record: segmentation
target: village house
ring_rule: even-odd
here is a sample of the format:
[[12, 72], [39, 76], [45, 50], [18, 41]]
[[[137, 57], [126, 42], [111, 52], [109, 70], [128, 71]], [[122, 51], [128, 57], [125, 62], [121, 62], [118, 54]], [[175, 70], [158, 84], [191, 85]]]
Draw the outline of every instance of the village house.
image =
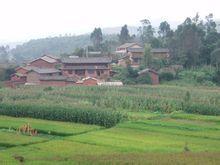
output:
[[110, 67], [111, 62], [111, 59], [106, 57], [84, 57], [80, 58], [65, 58], [61, 60], [62, 65], [61, 70], [62, 70], [62, 74], [67, 77], [72, 77], [81, 79], [84, 78], [89, 77], [101, 79], [107, 79], [110, 75], [111, 65]]
[[50, 55], [43, 55], [43, 56], [32, 61], [27, 65], [30, 66], [41, 68], [56, 68], [59, 63], [59, 62], [58, 58], [54, 57]]
[[152, 69], [147, 68], [145, 69], [144, 69], [138, 72], [139, 76], [147, 76], [145, 75], [149, 74], [151, 79], [151, 84], [154, 85], [158, 85], [159, 83], [159, 75], [157, 71], [156, 73], [156, 71]]
[[34, 67], [36, 68], [33, 68], [29, 71], [27, 72], [26, 77], [26, 83], [30, 84], [39, 85], [41, 84], [41, 79], [45, 77], [50, 77], [59, 76], [61, 75], [61, 71], [54, 68], [40, 68]]
[[118, 64], [120, 66], [124, 66], [124, 67], [128, 65], [129, 63], [132, 67], [136, 68], [140, 66], [142, 58], [143, 58], [144, 52], [143, 48], [138, 44], [136, 43], [126, 43], [116, 48], [116, 53], [119, 57]]
[[[129, 64], [130, 66], [134, 68], [138, 68], [140, 66], [144, 56], [144, 48], [139, 45], [140, 44], [134, 43], [126, 43], [116, 48], [116, 54], [118, 57], [118, 65], [121, 66], [125, 67]], [[151, 54], [153, 59], [169, 59], [170, 55], [169, 49], [165, 48], [155, 48], [151, 50]]]
[[171, 56], [170, 55], [169, 49], [165, 48], [155, 48], [157, 49], [153, 49], [151, 50], [152, 56], [154, 59], [167, 59]]

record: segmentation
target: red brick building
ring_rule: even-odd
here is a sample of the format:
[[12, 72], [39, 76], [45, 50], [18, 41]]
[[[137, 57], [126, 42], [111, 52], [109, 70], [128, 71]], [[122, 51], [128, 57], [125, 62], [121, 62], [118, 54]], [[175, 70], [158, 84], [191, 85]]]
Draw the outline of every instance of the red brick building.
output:
[[156, 59], [167, 59], [171, 56], [170, 55], [169, 49], [165, 48], [155, 48], [157, 49], [152, 49], [151, 52], [153, 58]]
[[41, 79], [45, 77], [61, 76], [59, 75], [61, 75], [61, 71], [58, 70], [53, 68], [32, 68], [31, 70], [27, 72], [26, 79], [26, 83], [36, 85], [40, 85], [41, 83]]
[[62, 73], [63, 75], [67, 77], [72, 77], [81, 79], [84, 78], [89, 77], [101, 79], [107, 79], [110, 75], [111, 66], [110, 68], [111, 59], [110, 58], [102, 57], [84, 57], [82, 58], [66, 58], [61, 60], [62, 64], [62, 69], [61, 67]]
[[53, 86], [64, 86], [71, 85], [75, 85], [78, 80], [77, 79], [69, 78], [68, 78], [64, 76], [60, 75], [58, 76], [45, 76], [40, 78], [40, 85]]
[[133, 67], [136, 68], [140, 66], [141, 62], [141, 59], [142, 61], [144, 55], [144, 51], [142, 47], [139, 44], [135, 43], [126, 43], [120, 46], [116, 49], [116, 54], [118, 54], [122, 57], [119, 58], [118, 65], [123, 66], [127, 66], [125, 65], [130, 64], [132, 68]]
[[29, 63], [29, 67], [30, 66], [41, 68], [56, 68], [57, 64], [58, 66], [59, 60], [54, 57], [47, 55], [45, 55], [41, 57], [34, 60]]
[[142, 70], [138, 72], [139, 76], [147, 76], [145, 75], [149, 74], [151, 78], [151, 80], [152, 85], [158, 85], [159, 83], [159, 76], [158, 72], [154, 71], [156, 70], [145, 68], [147, 69]]

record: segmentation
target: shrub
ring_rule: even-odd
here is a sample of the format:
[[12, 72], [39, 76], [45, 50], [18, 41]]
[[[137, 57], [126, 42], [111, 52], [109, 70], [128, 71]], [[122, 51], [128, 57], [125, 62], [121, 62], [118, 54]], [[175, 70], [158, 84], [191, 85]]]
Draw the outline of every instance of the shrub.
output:
[[213, 81], [219, 85], [220, 85], [220, 71], [217, 71], [213, 77]]
[[174, 79], [175, 78], [173, 74], [174, 73], [168, 72], [164, 72], [160, 73], [159, 77], [160, 81], [170, 81]]
[[142, 75], [141, 75], [137, 77], [137, 83], [140, 84], [151, 84], [152, 83], [151, 78], [149, 73], [146, 74]]
[[206, 115], [220, 115], [220, 108], [217, 106], [210, 105], [200, 104], [190, 103], [188, 103], [183, 106], [183, 111], [187, 112], [188, 113], [192, 113]]
[[54, 89], [50, 86], [43, 89], [45, 91], [52, 91]]
[[81, 123], [90, 124], [95, 124], [103, 126], [108, 128], [114, 126], [122, 120], [126, 116], [121, 113], [117, 111], [106, 110], [102, 110], [88, 107], [71, 107], [71, 108], [55, 106], [30, 105], [18, 104], [13, 104], [1, 103], [0, 106], [0, 113], [1, 115], [5, 115], [17, 117], [28, 117], [44, 119], [48, 120], [65, 121]]

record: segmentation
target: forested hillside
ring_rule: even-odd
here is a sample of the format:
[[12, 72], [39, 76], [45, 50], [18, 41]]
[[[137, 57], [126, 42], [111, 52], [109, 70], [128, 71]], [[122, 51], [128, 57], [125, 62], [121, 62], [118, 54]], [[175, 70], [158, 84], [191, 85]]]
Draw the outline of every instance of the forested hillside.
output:
[[[69, 54], [74, 52], [76, 48], [84, 48], [87, 46], [92, 44], [90, 39], [90, 35], [88, 34], [84, 34], [86, 35], [70, 36], [64, 36], [45, 38], [41, 39], [31, 40], [30, 41], [18, 46], [14, 49], [12, 49], [11, 53], [16, 60], [17, 62], [21, 62], [25, 60], [32, 59], [33, 59], [42, 55], [43, 54], [51, 54], [59, 56], [60, 54], [64, 54], [68, 53]], [[105, 40], [113, 40], [117, 39], [117, 35], [104, 35], [103, 38]]]
[[75, 48], [80, 47], [85, 47], [85, 46], [90, 44], [90, 42], [89, 35], [82, 35], [78, 36], [64, 36], [47, 38], [32, 40], [31, 40], [28, 42], [18, 46], [14, 49], [11, 52], [16, 60], [21, 61], [25, 59], [32, 59], [40, 56], [41, 55], [46, 53], [51, 54], [58, 55], [64, 53], [69, 53], [73, 52]]

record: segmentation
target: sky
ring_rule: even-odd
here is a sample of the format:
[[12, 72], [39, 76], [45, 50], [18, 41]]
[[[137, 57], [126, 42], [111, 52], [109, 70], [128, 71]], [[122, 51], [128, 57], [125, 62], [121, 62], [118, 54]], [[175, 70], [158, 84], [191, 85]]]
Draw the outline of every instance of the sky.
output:
[[0, 27], [0, 42], [14, 42], [25, 41], [32, 39], [41, 38], [51, 36], [56, 36], [60, 34], [69, 34], [76, 35], [91, 32], [96, 27], [111, 27], [122, 26], [125, 24], [133, 26], [139, 26], [139, 21], [146, 18], [150, 20], [154, 26], [158, 26], [159, 22], [166, 20], [172, 23], [180, 23], [184, 21], [186, 17], [193, 17], [198, 12], [203, 19], [208, 13], [213, 13], [215, 19], [220, 19], [220, 12], [219, 8], [220, 4], [220, 0], [133, 0], [135, 1], [129, 0], [0, 0], [0, 18], [1, 22]]

